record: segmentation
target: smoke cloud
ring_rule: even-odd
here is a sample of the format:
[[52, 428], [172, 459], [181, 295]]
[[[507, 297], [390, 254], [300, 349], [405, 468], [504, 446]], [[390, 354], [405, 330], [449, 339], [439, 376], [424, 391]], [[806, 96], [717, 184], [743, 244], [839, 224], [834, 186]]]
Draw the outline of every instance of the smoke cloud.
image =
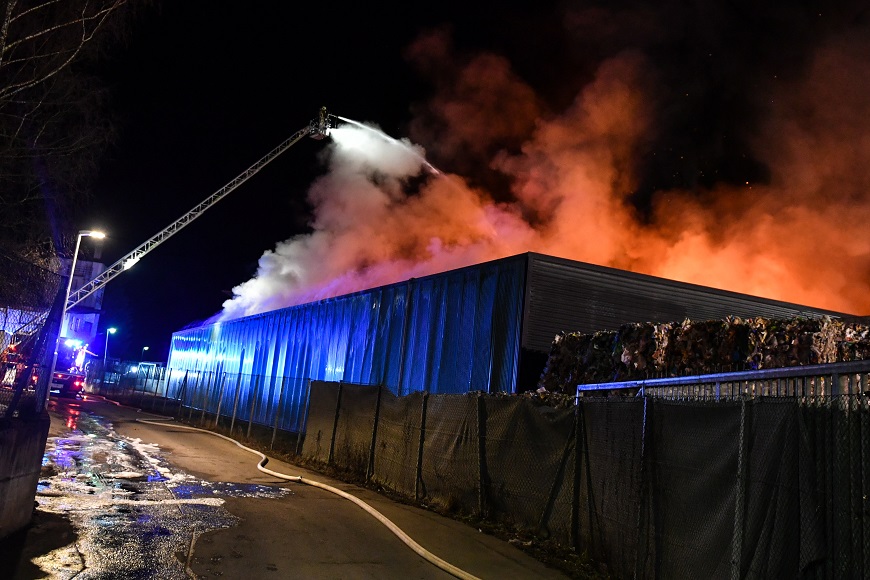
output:
[[[376, 129], [345, 125], [334, 130], [324, 159], [329, 171], [311, 186], [312, 232], [279, 243], [261, 257], [256, 277], [236, 287], [220, 318], [228, 319], [347, 293], [528, 251], [532, 251], [848, 313], [870, 314], [870, 238], [866, 234], [870, 203], [870, 37], [863, 30], [820, 38], [781, 79], [771, 78], [730, 110], [745, 111], [747, 124], [734, 131], [705, 130], [695, 148], [675, 149], [676, 98], [669, 71], [647, 47], [614, 46], [569, 104], [556, 110], [515, 72], [506, 58], [486, 53], [458, 59], [446, 34], [426, 34], [408, 50], [408, 58], [434, 80], [435, 97], [417, 107], [409, 132], [416, 143], [389, 139]], [[603, 18], [599, 12], [576, 14], [567, 21], [575, 32]], [[663, 43], [647, 18], [641, 18], [645, 43]], [[434, 175], [424, 160], [427, 156], [443, 171]]]

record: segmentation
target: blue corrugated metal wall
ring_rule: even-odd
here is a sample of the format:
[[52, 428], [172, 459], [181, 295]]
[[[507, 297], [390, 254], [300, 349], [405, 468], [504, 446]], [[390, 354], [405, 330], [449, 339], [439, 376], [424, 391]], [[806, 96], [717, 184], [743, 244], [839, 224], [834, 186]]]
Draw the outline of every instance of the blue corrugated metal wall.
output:
[[173, 335], [165, 387], [168, 396], [182, 399], [187, 405], [237, 417], [241, 421], [272, 425], [295, 431], [300, 430], [306, 395], [306, 380], [340, 381], [385, 385], [399, 396], [416, 390], [437, 393], [462, 393], [475, 390], [515, 392], [518, 361], [527, 255], [521, 255], [384, 287], [226, 322], [180, 331]]

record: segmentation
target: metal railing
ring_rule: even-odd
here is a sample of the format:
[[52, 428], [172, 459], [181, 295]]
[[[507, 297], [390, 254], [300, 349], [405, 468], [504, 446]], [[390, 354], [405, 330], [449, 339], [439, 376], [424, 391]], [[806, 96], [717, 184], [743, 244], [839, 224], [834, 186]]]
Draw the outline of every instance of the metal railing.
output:
[[870, 395], [868, 376], [870, 372], [870, 360], [828, 364], [720, 373], [606, 383], [583, 384], [577, 385], [577, 395], [599, 393], [603, 391], [622, 391], [635, 390], [637, 395], [673, 399], [701, 399], [714, 400], [753, 397], [834, 397], [844, 395]]

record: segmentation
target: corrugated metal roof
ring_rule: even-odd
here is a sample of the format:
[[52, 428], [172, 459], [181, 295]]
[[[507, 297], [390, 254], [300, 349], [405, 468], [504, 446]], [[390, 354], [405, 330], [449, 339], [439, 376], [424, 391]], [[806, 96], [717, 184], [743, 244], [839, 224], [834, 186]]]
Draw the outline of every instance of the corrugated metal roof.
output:
[[614, 330], [623, 324], [633, 322], [660, 322], [681, 321], [687, 318], [698, 320], [719, 319], [729, 315], [744, 317], [759, 316], [775, 318], [824, 315], [843, 316], [841, 313], [671, 280], [529, 252], [528, 271], [522, 342], [523, 347], [539, 351], [549, 351], [554, 336], [561, 331], [590, 333], [600, 330]]

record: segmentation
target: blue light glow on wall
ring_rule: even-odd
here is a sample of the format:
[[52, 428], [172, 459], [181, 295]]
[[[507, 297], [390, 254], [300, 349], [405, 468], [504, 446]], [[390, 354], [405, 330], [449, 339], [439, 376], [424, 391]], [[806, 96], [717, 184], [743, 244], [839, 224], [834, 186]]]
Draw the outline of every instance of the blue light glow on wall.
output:
[[270, 425], [299, 431], [308, 380], [341, 381], [362, 384], [382, 384], [399, 396], [416, 390], [437, 393], [463, 393], [476, 390], [515, 392], [526, 272], [526, 255], [522, 255], [339, 297], [177, 332], [172, 337], [166, 393], [196, 408], [227, 414], [234, 408], [240, 419]]

